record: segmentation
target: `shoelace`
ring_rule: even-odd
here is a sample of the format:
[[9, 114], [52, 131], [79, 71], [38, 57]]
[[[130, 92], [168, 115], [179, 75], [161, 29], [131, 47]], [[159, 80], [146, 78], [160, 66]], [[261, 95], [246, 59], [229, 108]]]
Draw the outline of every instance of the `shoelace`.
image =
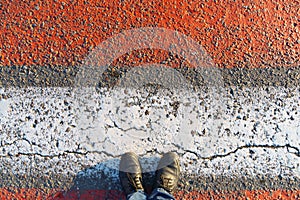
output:
[[136, 176], [133, 178], [134, 180], [135, 185], [136, 183], [135, 187], [138, 189], [143, 189], [141, 178], [142, 177]]

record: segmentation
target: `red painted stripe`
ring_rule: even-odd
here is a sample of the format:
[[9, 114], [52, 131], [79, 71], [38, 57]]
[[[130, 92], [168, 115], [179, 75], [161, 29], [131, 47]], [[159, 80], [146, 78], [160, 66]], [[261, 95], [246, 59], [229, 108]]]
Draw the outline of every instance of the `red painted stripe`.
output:
[[[2, 188], [0, 191], [0, 199], [4, 200], [17, 199], [38, 199], [61, 200], [69, 200], [82, 199], [86, 200], [99, 199], [97, 200], [106, 199], [114, 200], [121, 199], [126, 199], [123, 193], [119, 191], [115, 191], [111, 190], [110, 191], [100, 190], [86, 190], [78, 192], [62, 192], [57, 189], [6, 189]], [[246, 190], [242, 191], [231, 191], [233, 192], [223, 191], [219, 192], [213, 191], [201, 191], [203, 192], [193, 191], [189, 192], [179, 191], [175, 194], [176, 199], [181, 200], [188, 200], [193, 199], [206, 200], [215, 199], [213, 200], [224, 199], [230, 199], [237, 200], [235, 199], [246, 200], [256, 199], [269, 200], [275, 200], [279, 199], [284, 200], [295, 200], [300, 199], [300, 190], [257, 190], [251, 191]]]
[[[65, 66], [76, 65], [85, 58], [89, 51], [109, 37], [117, 33], [133, 28], [150, 26], [163, 27], [179, 31], [191, 37], [200, 43], [213, 58], [216, 64], [223, 67], [239, 67], [296, 66], [300, 64], [300, 33], [299, 0], [259, 0], [247, 1], [241, 0], [205, 1], [192, 0], [188, 1], [182, 0], [144, 0], [138, 1], [132, 0], [116, 1], [106, 0], [102, 1], [92, 0], [87, 1], [83, 0], [51, 0], [47, 1], [41, 0], [32, 1], [14, 0], [3, 0], [1, 4], [0, 20], [0, 66], [25, 65], [56, 65]], [[160, 55], [156, 52], [155, 56]]]

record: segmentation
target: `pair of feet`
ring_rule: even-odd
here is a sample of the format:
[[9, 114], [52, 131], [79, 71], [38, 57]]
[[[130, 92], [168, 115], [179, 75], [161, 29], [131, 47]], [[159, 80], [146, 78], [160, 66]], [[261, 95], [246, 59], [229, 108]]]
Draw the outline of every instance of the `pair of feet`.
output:
[[[179, 157], [176, 153], [172, 152], [167, 152], [169, 153], [164, 154], [160, 160], [155, 173], [155, 180], [153, 184], [153, 189], [162, 188], [168, 192], [173, 193], [177, 186], [178, 181], [180, 173], [180, 168]], [[129, 152], [122, 155], [120, 163], [119, 176], [121, 184], [124, 190], [126, 195], [128, 195], [138, 191], [144, 191], [143, 183], [141, 166], [139, 162], [138, 156], [133, 152]]]

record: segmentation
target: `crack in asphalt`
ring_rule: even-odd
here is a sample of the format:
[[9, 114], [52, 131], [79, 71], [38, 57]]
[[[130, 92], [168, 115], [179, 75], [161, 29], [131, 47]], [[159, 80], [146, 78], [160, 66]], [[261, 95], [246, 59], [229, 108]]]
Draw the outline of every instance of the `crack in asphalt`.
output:
[[[288, 152], [297, 156], [298, 157], [300, 157], [300, 152], [299, 148], [289, 145], [291, 144], [279, 145], [269, 145], [265, 144], [255, 145], [257, 144], [250, 145], [246, 145], [238, 147], [236, 149], [225, 154], [216, 154], [211, 156], [205, 157], [202, 156], [196, 152], [186, 149], [182, 149], [182, 147], [176, 144], [172, 144], [175, 146], [184, 151], [184, 153], [178, 153], [182, 155], [189, 153], [193, 154], [199, 158], [199, 159], [208, 160], [213, 160], [213, 159], [226, 157], [236, 153], [238, 151], [243, 149], [258, 148], [278, 149], [283, 148], [287, 148]], [[33, 153], [19, 152], [15, 154], [12, 154], [8, 152], [6, 155], [0, 155], [0, 157], [11, 157], [16, 156], [14, 157], [23, 156], [38, 156], [46, 158], [51, 158], [64, 156], [70, 154], [80, 155], [95, 154], [103, 154], [109, 157], [116, 158], [121, 156], [123, 154], [115, 155], [105, 151], [80, 151], [80, 149], [77, 150], [79, 151], [71, 151], [67, 150], [61, 153], [57, 154], [50, 155], [38, 153]], [[140, 155], [140, 156], [144, 156], [150, 153], [156, 152], [155, 153], [161, 154], [156, 148], [155, 149], [147, 150], [146, 153]], [[297, 152], [291, 152], [290, 149], [293, 149]], [[12, 144], [20, 140], [20, 139], [11, 143]]]
[[144, 129], [140, 129], [135, 127], [131, 127], [127, 129], [125, 129], [117, 125], [117, 123], [113, 120], [111, 121], [115, 124], [113, 125], [115, 126], [107, 125], [108, 128], [116, 128], [124, 132], [126, 132], [131, 130], [142, 131], [146, 131]]
[[[300, 152], [299, 148], [289, 145], [291, 144], [279, 145], [269, 145], [265, 144], [255, 145], [257, 144], [249, 145], [245, 145], [237, 147], [236, 149], [225, 154], [216, 154], [211, 156], [205, 157], [204, 157], [200, 155], [196, 152], [190, 150], [182, 149], [179, 145], [175, 144], [172, 144], [186, 152], [182, 154], [190, 153], [193, 154], [199, 158], [199, 159], [208, 160], [212, 160], [218, 158], [226, 157], [236, 153], [238, 151], [244, 149], [257, 148], [261, 148], [274, 149], [287, 148], [288, 152], [292, 154], [294, 154], [298, 157], [300, 157]], [[295, 150], [298, 152], [292, 152], [289, 150], [290, 148]]]
[[14, 145], [18, 142], [21, 141], [25, 141], [30, 145], [34, 145], [26, 138], [22, 138], [18, 139], [13, 141], [14, 142], [6, 143], [8, 142], [4, 143], [4, 141], [1, 141], [1, 143], [0, 147], [2, 147]]
[[77, 151], [64, 151], [61, 153], [50, 155], [38, 153], [37, 152], [33, 153], [19, 152], [15, 154], [8, 153], [5, 155], [0, 155], [0, 157], [11, 157], [16, 156], [14, 157], [23, 156], [37, 156], [45, 158], [53, 158], [58, 157], [58, 158], [69, 154], [82, 155], [92, 154], [94, 153], [101, 154], [105, 154], [107, 156], [112, 157], [114, 158], [119, 156], [115, 156], [107, 152], [103, 151], [87, 151], [83, 152]]

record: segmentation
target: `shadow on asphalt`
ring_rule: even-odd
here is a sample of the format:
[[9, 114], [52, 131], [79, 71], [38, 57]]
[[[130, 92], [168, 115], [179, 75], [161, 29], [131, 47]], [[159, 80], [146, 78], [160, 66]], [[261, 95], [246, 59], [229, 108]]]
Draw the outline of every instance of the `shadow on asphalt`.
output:
[[[118, 175], [119, 175], [119, 166], [120, 158], [114, 158], [97, 164], [97, 165], [87, 168], [77, 173], [77, 174], [73, 181], [72, 185], [69, 190], [56, 196], [54, 199], [111, 199], [111, 200], [118, 199], [126, 199], [122, 189]], [[152, 188], [152, 184], [154, 180], [154, 176], [156, 167], [160, 158], [156, 157], [148, 157], [146, 158], [140, 158], [140, 162], [143, 169], [143, 179], [144, 185], [146, 192], [150, 193]]]

